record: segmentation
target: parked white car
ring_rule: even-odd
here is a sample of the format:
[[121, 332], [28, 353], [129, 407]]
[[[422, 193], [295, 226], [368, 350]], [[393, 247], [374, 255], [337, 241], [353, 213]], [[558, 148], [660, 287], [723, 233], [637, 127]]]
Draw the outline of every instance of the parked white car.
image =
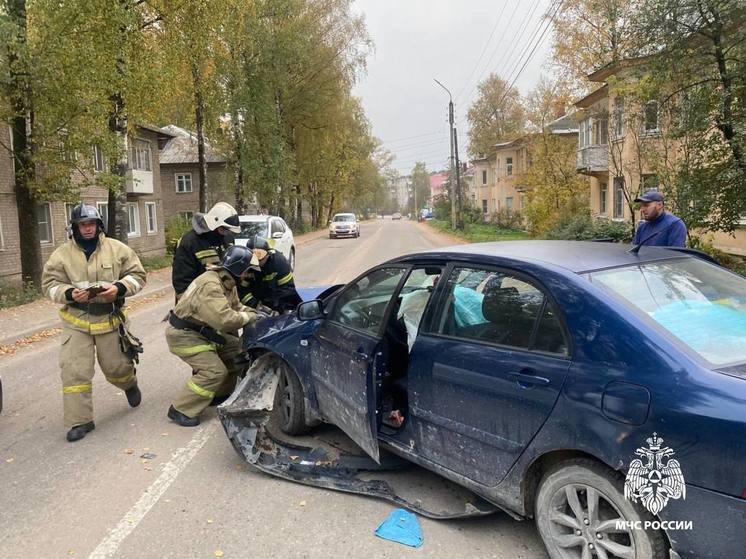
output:
[[329, 238], [331, 239], [343, 236], [360, 237], [360, 230], [358, 221], [354, 213], [336, 213], [329, 223]]
[[235, 238], [235, 244], [245, 246], [250, 238], [256, 235], [266, 238], [274, 249], [283, 254], [288, 260], [292, 269], [294, 269], [295, 261], [295, 250], [294, 239], [292, 231], [282, 218], [277, 216], [263, 215], [241, 215], [239, 220], [241, 231]]

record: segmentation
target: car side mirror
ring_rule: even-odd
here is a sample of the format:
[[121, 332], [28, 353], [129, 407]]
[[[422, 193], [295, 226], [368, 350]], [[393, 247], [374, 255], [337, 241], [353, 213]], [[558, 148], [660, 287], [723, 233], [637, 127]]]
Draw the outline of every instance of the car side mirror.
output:
[[278, 232], [273, 233], [272, 236], [273, 239], [280, 239], [283, 237], [283, 233], [278, 231]]
[[319, 298], [314, 300], [306, 301], [299, 304], [297, 308], [297, 315], [299, 320], [307, 321], [319, 319], [324, 317], [323, 304]]

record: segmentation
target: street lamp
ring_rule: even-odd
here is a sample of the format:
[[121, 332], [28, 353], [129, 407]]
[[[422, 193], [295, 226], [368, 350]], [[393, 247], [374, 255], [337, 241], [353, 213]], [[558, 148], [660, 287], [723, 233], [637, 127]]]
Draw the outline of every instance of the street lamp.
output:
[[455, 173], [454, 168], [454, 110], [451, 92], [440, 82], [434, 78], [435, 82], [449, 94], [449, 109], [450, 153], [450, 181], [451, 215], [452, 229], [456, 229], [457, 224], [456, 213], [456, 200], [454, 184]]

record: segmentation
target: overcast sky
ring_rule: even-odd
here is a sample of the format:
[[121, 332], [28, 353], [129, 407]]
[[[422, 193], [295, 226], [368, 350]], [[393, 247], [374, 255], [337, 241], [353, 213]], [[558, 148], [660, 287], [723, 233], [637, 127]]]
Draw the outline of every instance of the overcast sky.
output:
[[367, 73], [353, 91], [361, 98], [367, 115], [373, 125], [373, 132], [397, 158], [392, 166], [407, 175], [417, 160], [426, 161], [429, 171], [447, 167], [450, 150], [447, 119], [448, 94], [432, 80], [436, 78], [450, 89], [454, 99], [460, 158], [466, 159], [467, 135], [466, 111], [476, 96], [476, 85], [493, 71], [512, 81], [534, 46], [539, 45], [515, 82], [522, 95], [532, 89], [538, 80], [548, 57], [551, 40], [551, 29], [538, 41], [546, 25], [542, 17], [554, 0], [355, 0], [353, 10], [364, 15], [376, 51], [369, 57]]

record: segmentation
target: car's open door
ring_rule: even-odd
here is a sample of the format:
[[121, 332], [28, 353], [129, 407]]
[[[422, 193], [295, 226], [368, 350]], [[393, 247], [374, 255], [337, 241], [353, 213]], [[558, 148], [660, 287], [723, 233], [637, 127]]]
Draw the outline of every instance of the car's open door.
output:
[[312, 374], [319, 410], [325, 419], [341, 428], [347, 435], [375, 460], [379, 460], [376, 419], [375, 368], [380, 365], [376, 362], [380, 357], [378, 350], [379, 342], [376, 338], [355, 332], [333, 322], [326, 321], [317, 329], [312, 350]]
[[407, 270], [404, 266], [390, 266], [376, 269], [348, 285], [335, 299], [329, 310], [328, 317], [315, 331], [311, 349], [311, 373], [319, 409], [325, 420], [338, 426], [371, 457], [378, 461], [376, 399], [375, 386], [379, 375], [384, 369], [386, 356], [382, 353], [382, 332], [389, 309]]

